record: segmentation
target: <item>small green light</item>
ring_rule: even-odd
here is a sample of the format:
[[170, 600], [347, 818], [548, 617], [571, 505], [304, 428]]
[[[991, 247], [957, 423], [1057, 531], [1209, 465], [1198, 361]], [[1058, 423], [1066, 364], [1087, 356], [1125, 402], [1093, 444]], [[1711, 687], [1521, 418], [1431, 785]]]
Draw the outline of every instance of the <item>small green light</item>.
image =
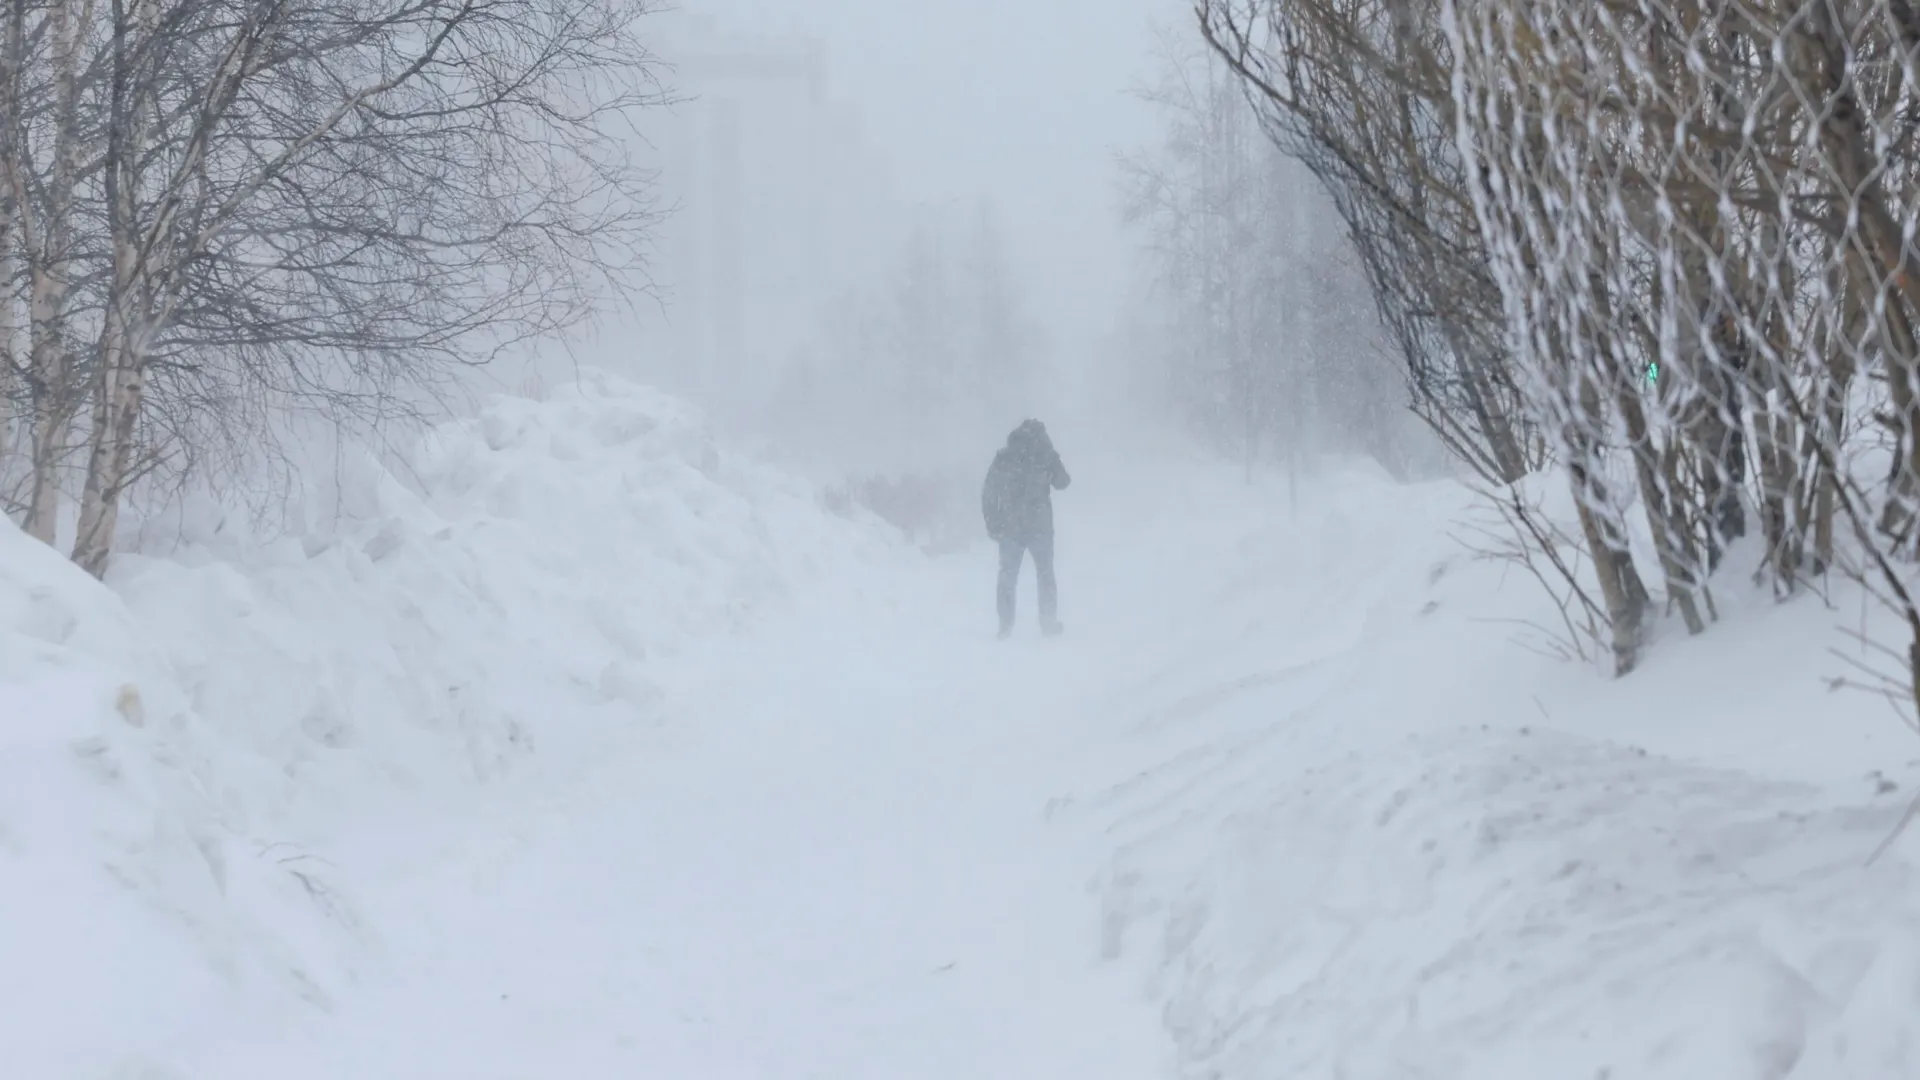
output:
[[1656, 383], [1659, 376], [1659, 363], [1656, 361], [1649, 363], [1646, 372], [1646, 382], [1650, 386]]

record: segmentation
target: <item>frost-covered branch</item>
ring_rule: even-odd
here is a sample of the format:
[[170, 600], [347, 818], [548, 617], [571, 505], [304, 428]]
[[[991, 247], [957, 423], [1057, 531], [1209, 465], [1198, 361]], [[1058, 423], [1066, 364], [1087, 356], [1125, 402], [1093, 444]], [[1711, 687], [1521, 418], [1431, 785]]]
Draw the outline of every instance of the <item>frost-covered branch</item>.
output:
[[[1912, 278], [1910, 224], [1920, 207], [1912, 112], [1917, 85], [1906, 4], [1833, 0], [1447, 0], [1440, 9], [1455, 63], [1451, 82], [1458, 152], [1479, 181], [1472, 189], [1529, 413], [1556, 435], [1561, 454], [1626, 458], [1668, 595], [1695, 632], [1714, 616], [1708, 580], [1756, 510], [1763, 545], [1759, 573], [1784, 594], [1836, 562], [1835, 514], [1846, 518], [1884, 598], [1920, 633], [1908, 583], [1920, 489], [1920, 401], [1914, 392], [1920, 284]], [[1617, 501], [1582, 490], [1582, 513], [1613, 515]]]

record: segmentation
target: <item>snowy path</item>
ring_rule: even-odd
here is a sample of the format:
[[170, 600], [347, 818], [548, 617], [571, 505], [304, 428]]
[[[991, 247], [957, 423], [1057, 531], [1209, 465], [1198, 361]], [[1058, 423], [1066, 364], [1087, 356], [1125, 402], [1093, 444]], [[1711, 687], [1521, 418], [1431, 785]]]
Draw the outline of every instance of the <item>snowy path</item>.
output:
[[[1864, 866], [1920, 784], [1920, 762], [1885, 778], [1872, 723], [1844, 739], [1817, 678], [1750, 679], [1751, 657], [1709, 641], [1668, 643], [1634, 680], [1612, 681], [1512, 646], [1515, 586], [1438, 536], [1457, 495], [1333, 476], [1291, 511], [1280, 492], [1173, 483], [1078, 502], [1061, 550], [1067, 639], [991, 641], [989, 552], [852, 576], [743, 638], [719, 638], [656, 668], [672, 706], [544, 804], [498, 796], [498, 817], [454, 807], [335, 852], [385, 950], [374, 976], [330, 1011], [257, 1019], [181, 1036], [162, 1069], [123, 1070], [110, 1080], [596, 1080], [956, 1080], [960, 1078], [1536, 1080], [1543, 1061], [1580, 1080], [1876, 1080], [1920, 1075], [1911, 1017], [1920, 998], [1920, 871], [1904, 852]], [[1792, 621], [1770, 620], [1782, 666], [1812, 638]], [[1829, 617], [1805, 604], [1768, 610], [1802, 621]]]
[[[1170, 1053], [1157, 1015], [1122, 971], [1101, 965], [1091, 852], [1045, 822], [1046, 807], [1091, 736], [1088, 704], [1104, 693], [1128, 624], [1116, 619], [1102, 638], [992, 642], [985, 607], [991, 568], [968, 556], [895, 583], [898, 593], [841, 609], [809, 608], [679, 664], [676, 713], [646, 751], [614, 761], [538, 819], [492, 825], [520, 841], [445, 861], [366, 894], [371, 924], [381, 927], [395, 981], [344, 1004], [334, 1016], [261, 1036], [193, 1069], [194, 1080], [253, 1077], [472, 1080], [549, 1077], [748, 1078], [1146, 1078], [1167, 1076]], [[1114, 568], [1082, 568], [1081, 581]], [[485, 822], [468, 835], [486, 844]]]
[[[1914, 833], [1868, 866], [1920, 786], [1908, 735], [1865, 704], [1828, 692], [1807, 643], [1827, 640], [1834, 609], [1726, 586], [1727, 625], [1694, 641], [1674, 633], [1630, 680], [1612, 680], [1514, 645], [1515, 629], [1556, 619], [1534, 585], [1446, 539], [1466, 504], [1449, 486], [1396, 487], [1362, 473], [1333, 471], [1292, 502], [1275, 482], [1249, 489], [1205, 469], [1144, 481], [1137, 470], [1086, 468], [1064, 516], [1061, 568], [1068, 638], [991, 640], [991, 553], [887, 565], [881, 546], [780, 617], [644, 666], [667, 690], [665, 714], [617, 701], [527, 719], [541, 742], [477, 803], [430, 787], [402, 813], [356, 815], [321, 845], [377, 941], [348, 964], [366, 977], [315, 1009], [241, 972], [234, 997], [156, 1013], [208, 1019], [200, 1029], [134, 1015], [148, 984], [129, 980], [118, 1014], [149, 1059], [75, 1080], [1022, 1080], [1255, 1080], [1539, 1080], [1543, 1072], [1584, 1080], [1875, 1080], [1920, 1076], [1920, 874]], [[574, 600], [633, 609], [638, 589], [608, 599], [598, 578], [555, 575], [513, 629], [475, 656], [512, 674], [513, 648], [552, 645], [537, 692], [501, 699], [517, 719], [598, 667], [567, 664]], [[287, 923], [292, 963], [327, 962], [345, 935], [321, 916]], [[670, 573], [686, 555], [669, 544], [653, 571]]]

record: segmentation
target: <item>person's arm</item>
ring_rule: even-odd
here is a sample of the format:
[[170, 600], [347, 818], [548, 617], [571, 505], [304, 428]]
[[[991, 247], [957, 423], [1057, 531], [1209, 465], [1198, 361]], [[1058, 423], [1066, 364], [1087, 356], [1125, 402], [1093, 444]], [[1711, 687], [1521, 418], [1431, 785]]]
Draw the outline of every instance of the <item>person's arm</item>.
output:
[[983, 485], [981, 498], [983, 519], [990, 539], [999, 541], [1003, 514], [1001, 494], [997, 483], [1002, 466], [1000, 458], [996, 457], [995, 461], [989, 469]]
[[1051, 466], [1050, 483], [1055, 490], [1067, 488], [1071, 484], [1071, 479], [1057, 451], [1053, 455]]

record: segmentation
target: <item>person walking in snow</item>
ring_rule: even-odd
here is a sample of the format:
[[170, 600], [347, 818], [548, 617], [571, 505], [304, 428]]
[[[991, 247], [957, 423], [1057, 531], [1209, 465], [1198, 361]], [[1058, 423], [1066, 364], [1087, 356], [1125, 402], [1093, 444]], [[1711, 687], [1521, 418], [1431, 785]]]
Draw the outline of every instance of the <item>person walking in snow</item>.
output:
[[1019, 572], [1026, 555], [1032, 554], [1038, 586], [1040, 621], [1044, 633], [1057, 636], [1063, 629], [1057, 617], [1057, 586], [1054, 563], [1054, 535], [1051, 491], [1067, 487], [1072, 482], [1042, 422], [1028, 418], [1015, 429], [994, 458], [983, 487], [982, 506], [988, 536], [998, 543], [1000, 556], [997, 595], [1000, 638], [1007, 638], [1013, 628]]

